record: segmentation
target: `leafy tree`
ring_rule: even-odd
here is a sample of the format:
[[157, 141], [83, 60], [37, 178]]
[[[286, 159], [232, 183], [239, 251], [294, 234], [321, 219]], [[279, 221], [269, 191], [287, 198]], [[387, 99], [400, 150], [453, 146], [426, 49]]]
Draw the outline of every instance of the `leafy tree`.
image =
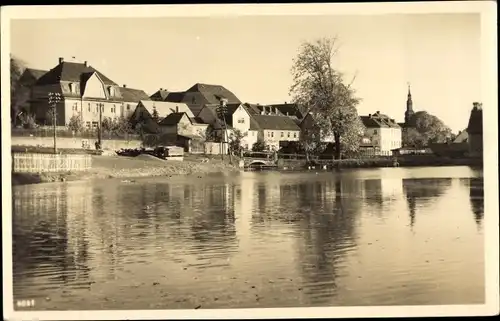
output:
[[110, 133], [113, 131], [114, 127], [113, 120], [109, 117], [104, 117], [101, 121], [102, 131], [109, 134]]
[[239, 130], [235, 129], [229, 138], [229, 151], [234, 154], [236, 155], [240, 155], [243, 149], [241, 144], [242, 140], [246, 135], [244, 134]]
[[83, 129], [84, 123], [82, 118], [81, 115], [73, 115], [70, 119], [70, 120], [68, 124], [68, 128], [73, 131], [77, 133], [81, 132]]
[[113, 123], [113, 128], [116, 133], [121, 134], [131, 134], [135, 133], [135, 132], [129, 120], [125, 117], [123, 116], [118, 117]]
[[262, 152], [267, 150], [268, 148], [264, 141], [263, 140], [259, 138], [256, 143], [254, 143], [252, 147], [252, 151], [257, 152]]
[[54, 108], [48, 108], [48, 109], [45, 116], [45, 125], [52, 126], [54, 125], [53, 121], [54, 119], [54, 115], [55, 111]]
[[20, 117], [20, 119], [22, 123], [23, 128], [28, 129], [33, 129], [39, 126], [36, 123], [35, 116], [31, 114], [26, 113], [22, 113]]
[[403, 133], [403, 145], [411, 147], [422, 147], [427, 146], [431, 143], [445, 143], [450, 141], [453, 137], [451, 129], [444, 124], [439, 118], [424, 111], [419, 111], [414, 114], [410, 120], [413, 127], [405, 129]]
[[19, 81], [22, 75], [26, 68], [24, 62], [12, 55], [10, 57], [10, 83], [11, 105], [11, 121], [15, 124], [18, 115], [20, 111], [16, 100], [17, 94], [21, 86], [20, 85]]
[[303, 43], [293, 64], [291, 71], [293, 78], [293, 82], [290, 88], [290, 93], [295, 103], [300, 105], [307, 106], [308, 111], [312, 113], [322, 133], [332, 134], [335, 141], [335, 158], [340, 159], [343, 137], [349, 137], [358, 132], [357, 123], [359, 119], [356, 108], [360, 100], [356, 96], [351, 84], [344, 84], [344, 74], [333, 68], [333, 59], [338, 51], [337, 38], [322, 38], [312, 42]]
[[321, 130], [315, 121], [311, 121], [307, 127], [303, 127], [301, 131], [299, 139], [299, 143], [300, 149], [302, 149], [305, 153], [308, 162], [311, 154], [319, 154], [325, 149], [326, 145], [325, 143], [321, 142], [322, 135], [321, 134]]

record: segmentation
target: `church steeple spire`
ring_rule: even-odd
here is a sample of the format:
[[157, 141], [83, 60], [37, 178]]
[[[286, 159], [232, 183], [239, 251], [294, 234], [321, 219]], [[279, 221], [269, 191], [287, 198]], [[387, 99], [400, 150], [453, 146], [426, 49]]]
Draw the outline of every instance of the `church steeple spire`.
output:
[[410, 120], [414, 113], [413, 109], [413, 105], [411, 91], [410, 83], [408, 83], [408, 94], [406, 103], [405, 120], [405, 125], [409, 125]]

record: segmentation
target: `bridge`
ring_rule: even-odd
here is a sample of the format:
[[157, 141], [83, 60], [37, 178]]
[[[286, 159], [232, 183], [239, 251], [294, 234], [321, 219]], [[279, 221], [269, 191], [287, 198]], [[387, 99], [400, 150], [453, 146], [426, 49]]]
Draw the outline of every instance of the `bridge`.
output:
[[263, 168], [276, 167], [278, 166], [278, 162], [273, 153], [267, 152], [246, 152], [243, 154], [244, 168]]

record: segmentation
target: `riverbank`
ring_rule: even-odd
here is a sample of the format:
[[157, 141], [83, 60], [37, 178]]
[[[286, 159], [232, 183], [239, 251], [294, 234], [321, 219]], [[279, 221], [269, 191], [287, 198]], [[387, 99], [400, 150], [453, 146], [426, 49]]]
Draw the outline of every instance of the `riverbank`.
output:
[[[398, 158], [390, 157], [371, 158], [361, 159], [353, 159], [331, 160], [324, 162], [320, 161], [318, 162], [311, 162], [311, 166], [322, 166], [326, 163], [328, 168], [369, 168], [392, 167], [398, 166], [401, 167], [413, 167], [430, 166], [434, 167], [443, 166], [462, 166], [481, 167], [483, 166], [483, 162], [482, 158], [459, 158], [443, 157], [431, 155], [411, 155], [413, 156], [396, 157]], [[302, 161], [303, 164], [292, 164], [295, 165], [307, 167], [306, 162]], [[285, 162], [282, 166], [290, 165]]]
[[21, 185], [54, 182], [83, 180], [96, 179], [124, 178], [132, 178], [166, 176], [169, 177], [180, 175], [205, 175], [215, 173], [237, 171], [240, 169], [235, 165], [229, 164], [228, 160], [222, 161], [220, 157], [213, 157], [201, 155], [186, 155], [183, 161], [179, 161], [163, 160], [150, 155], [143, 154], [137, 157], [111, 156], [106, 156], [92, 155], [92, 167], [89, 171], [79, 172], [51, 173], [12, 173], [12, 185]]

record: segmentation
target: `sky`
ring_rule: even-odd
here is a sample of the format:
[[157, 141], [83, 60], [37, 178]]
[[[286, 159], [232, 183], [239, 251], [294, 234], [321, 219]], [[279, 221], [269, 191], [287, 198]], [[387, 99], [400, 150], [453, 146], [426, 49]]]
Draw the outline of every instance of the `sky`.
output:
[[233, 16], [212, 18], [208, 17], [104, 18], [42, 19], [11, 20], [11, 50], [13, 55], [23, 60], [28, 67], [48, 70], [56, 66], [59, 57], [64, 57], [66, 61], [85, 61], [118, 84], [143, 90], [150, 95], [160, 88], [181, 92], [196, 83], [220, 84], [232, 91], [244, 102], [267, 104], [290, 101], [289, 90], [292, 80], [290, 69], [301, 43], [323, 37], [339, 37], [340, 50], [334, 61], [334, 67], [345, 73], [348, 82], [356, 75], [353, 85], [362, 100], [358, 107], [358, 114], [369, 114], [378, 111], [403, 122], [408, 86], [410, 82], [415, 111], [424, 110], [439, 117], [455, 132], [466, 128], [473, 101], [481, 101], [481, 30], [479, 14], [452, 13], [444, 14], [340, 15], [330, 16]]

